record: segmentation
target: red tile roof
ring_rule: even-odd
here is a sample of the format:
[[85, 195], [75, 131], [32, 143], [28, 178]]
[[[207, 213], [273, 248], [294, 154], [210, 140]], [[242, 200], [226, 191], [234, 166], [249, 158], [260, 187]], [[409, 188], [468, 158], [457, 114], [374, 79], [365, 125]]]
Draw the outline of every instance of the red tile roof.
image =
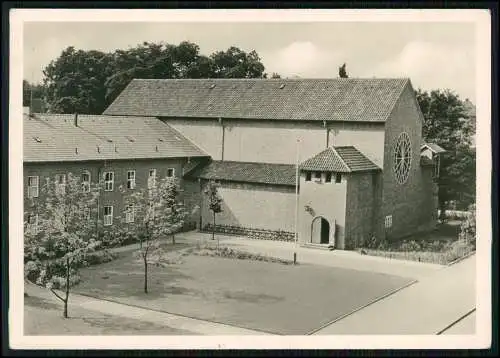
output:
[[379, 170], [381, 169], [353, 146], [339, 146], [335, 147], [330, 147], [321, 152], [300, 164], [300, 169], [310, 171], [325, 171], [345, 173], [353, 172]]
[[105, 111], [106, 115], [126, 115], [171, 117], [257, 119], [278, 120], [316, 120], [385, 122], [409, 80], [405, 78], [395, 79], [378, 79], [336, 78], [334, 79], [134, 79]]
[[208, 155], [167, 124], [155, 118], [98, 116], [88, 115], [78, 115], [78, 127], [74, 123], [74, 115], [36, 114], [34, 118], [25, 115], [23, 120], [24, 148], [24, 162], [31, 162], [74, 161], [95, 160], [128, 159], [170, 158], [177, 157], [200, 157]]
[[294, 165], [247, 162], [227, 161], [213, 161], [206, 166], [189, 174], [190, 177], [200, 178], [210, 180], [241, 182], [267, 184], [295, 186], [296, 178], [296, 169]]

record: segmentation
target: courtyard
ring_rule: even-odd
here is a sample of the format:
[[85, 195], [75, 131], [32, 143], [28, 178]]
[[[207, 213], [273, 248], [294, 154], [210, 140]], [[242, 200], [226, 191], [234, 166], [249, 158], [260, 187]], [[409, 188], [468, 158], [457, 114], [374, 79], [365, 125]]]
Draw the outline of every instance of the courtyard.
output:
[[275, 334], [302, 335], [316, 329], [409, 283], [409, 278], [385, 274], [307, 264], [293, 265], [190, 255], [183, 257], [181, 262], [165, 267], [150, 266], [149, 294], [143, 292], [144, 273], [142, 263], [133, 258], [131, 253], [124, 251], [118, 259], [108, 263], [90, 267], [81, 271], [82, 282], [73, 288], [74, 293], [183, 316]]

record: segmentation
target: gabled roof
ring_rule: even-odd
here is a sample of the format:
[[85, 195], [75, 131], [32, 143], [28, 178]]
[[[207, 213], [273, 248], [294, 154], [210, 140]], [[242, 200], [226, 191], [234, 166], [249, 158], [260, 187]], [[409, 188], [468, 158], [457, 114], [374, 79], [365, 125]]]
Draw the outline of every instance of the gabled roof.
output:
[[126, 115], [195, 118], [222, 118], [278, 120], [312, 120], [384, 122], [389, 116], [398, 98], [409, 81], [407, 78], [383, 79], [333, 78], [335, 79], [134, 79], [103, 113], [107, 115]]
[[425, 143], [421, 145], [421, 150], [422, 150], [426, 148], [430, 149], [431, 151], [435, 153], [440, 153], [445, 152], [447, 151], [438, 145], [434, 143]]
[[78, 126], [75, 126], [74, 115], [37, 114], [32, 117], [25, 115], [23, 120], [24, 148], [24, 162], [31, 162], [76, 161], [93, 160], [165, 158], [182, 157], [199, 157], [208, 155], [167, 124], [155, 118], [143, 118], [139, 117], [129, 118], [105, 116], [78, 115]]
[[294, 165], [284, 164], [257, 163], [253, 162], [224, 161], [212, 161], [206, 166], [200, 169], [195, 170], [186, 177], [207, 179], [208, 180], [214, 180], [266, 184], [280, 185], [295, 186], [296, 176], [296, 169]]
[[321, 152], [300, 164], [300, 169], [310, 171], [324, 171], [346, 173], [353, 172], [379, 170], [381, 169], [353, 146], [339, 146], [335, 147], [330, 147]]

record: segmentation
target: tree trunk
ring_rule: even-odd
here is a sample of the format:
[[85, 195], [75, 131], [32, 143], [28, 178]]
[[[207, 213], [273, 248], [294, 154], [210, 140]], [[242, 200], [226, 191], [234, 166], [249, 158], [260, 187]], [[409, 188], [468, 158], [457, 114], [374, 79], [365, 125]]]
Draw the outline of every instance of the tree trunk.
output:
[[446, 217], [445, 215], [446, 211], [446, 208], [445, 203], [440, 201], [439, 204], [439, 206], [440, 214], [438, 219], [441, 221], [444, 221]]
[[147, 257], [145, 257], [144, 260], [144, 270], [145, 268], [144, 275], [144, 291], [147, 295], [148, 291], [148, 272]]
[[70, 262], [69, 258], [67, 258], [66, 263], [66, 285], [64, 305], [64, 314], [63, 312], [64, 318], [68, 318], [68, 306], [69, 294], [70, 288], [69, 290], [70, 282]]
[[213, 225], [212, 236], [212, 240], [216, 239], [215, 238], [215, 211], [213, 211]]
[[175, 245], [175, 234], [173, 234], [172, 237], [172, 244]]

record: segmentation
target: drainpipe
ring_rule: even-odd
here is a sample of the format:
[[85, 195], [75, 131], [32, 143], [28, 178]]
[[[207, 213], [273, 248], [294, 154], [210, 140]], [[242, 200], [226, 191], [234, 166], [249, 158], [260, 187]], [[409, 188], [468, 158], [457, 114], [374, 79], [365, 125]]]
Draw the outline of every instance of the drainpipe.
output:
[[326, 130], [326, 148], [330, 147], [329, 146], [329, 136], [330, 128], [327, 127], [327, 124], [325, 120], [323, 122], [323, 126]]
[[200, 188], [200, 197], [199, 202], [200, 206], [199, 217], [199, 231], [202, 231], [202, 214], [203, 196], [202, 183], [201, 178], [198, 178], [198, 180]]
[[225, 132], [225, 127], [223, 121], [221, 117], [220, 118], [219, 116], [218, 121], [222, 128], [222, 137], [221, 154], [221, 161], [224, 161], [224, 150]]

